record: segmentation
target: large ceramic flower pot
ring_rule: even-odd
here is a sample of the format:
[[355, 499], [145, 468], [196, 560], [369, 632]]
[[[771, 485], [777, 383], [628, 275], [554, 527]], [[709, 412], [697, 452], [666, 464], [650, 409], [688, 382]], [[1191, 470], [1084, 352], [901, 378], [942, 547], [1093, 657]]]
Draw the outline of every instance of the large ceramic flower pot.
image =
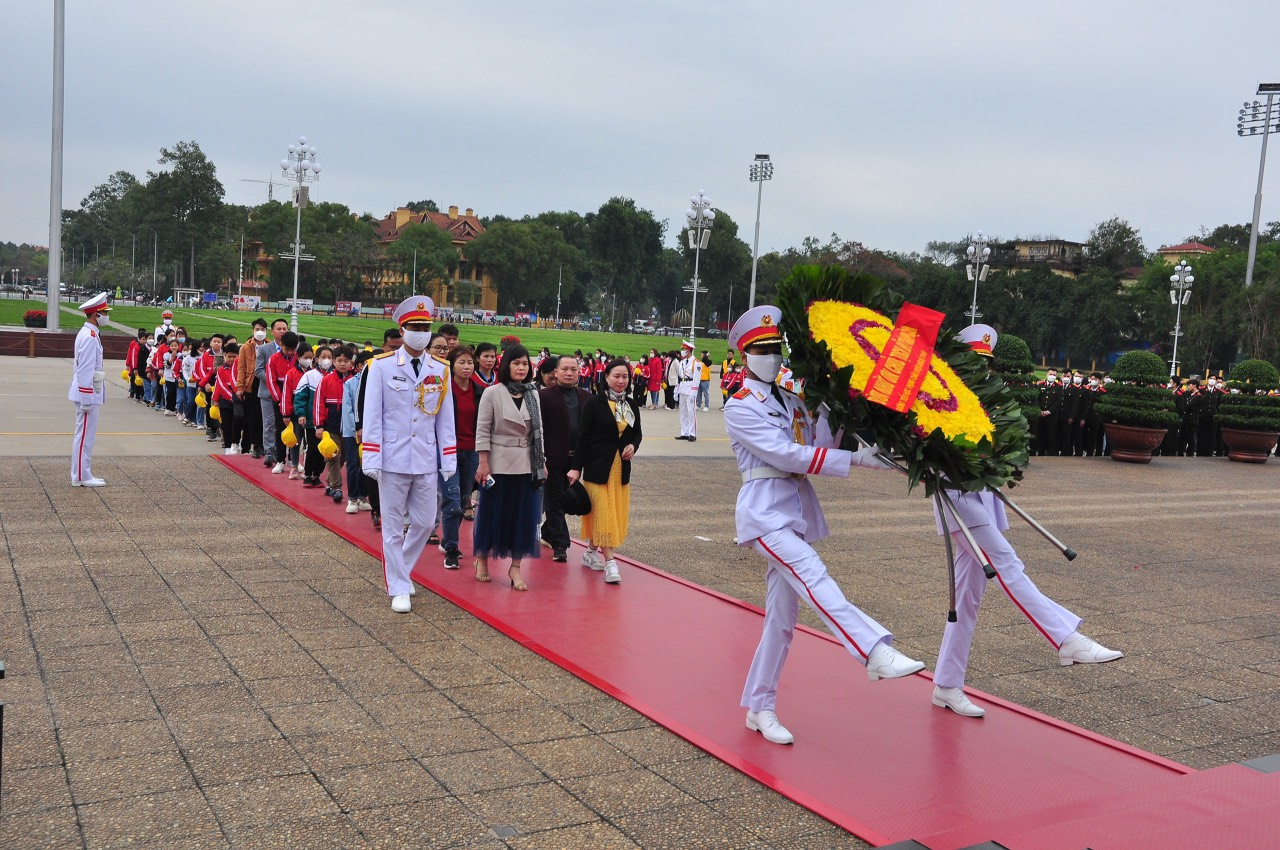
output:
[[1221, 428], [1222, 437], [1228, 448], [1228, 458], [1234, 462], [1265, 463], [1280, 439], [1280, 432]]
[[1167, 429], [1123, 425], [1115, 423], [1104, 423], [1104, 428], [1113, 460], [1134, 463], [1150, 463], [1153, 450], [1159, 446], [1167, 434]]

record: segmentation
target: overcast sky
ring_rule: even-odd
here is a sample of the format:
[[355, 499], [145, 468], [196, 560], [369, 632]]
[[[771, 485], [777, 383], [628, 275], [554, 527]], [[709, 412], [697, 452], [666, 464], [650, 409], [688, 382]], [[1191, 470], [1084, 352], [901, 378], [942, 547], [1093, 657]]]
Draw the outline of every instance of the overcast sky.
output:
[[[1274, 0], [1227, 0], [1218, 4], [1146, 0], [1057, 3], [694, 0], [615, 3], [598, 0], [494, 0], [473, 4], [391, 0], [218, 0], [204, 3], [67, 1], [64, 208], [71, 208], [117, 169], [143, 177], [165, 145], [195, 139], [216, 166], [229, 202], [252, 204], [266, 200], [266, 179], [276, 176], [287, 144], [306, 134], [325, 169], [312, 197], [378, 215], [420, 198], [516, 217], [548, 210], [592, 211], [611, 196], [628, 196], [678, 230], [690, 195], [701, 188], [737, 221], [750, 244], [757, 196], [747, 171], [755, 153], [770, 153], [777, 169], [763, 192], [761, 252], [836, 233], [880, 249], [912, 251], [980, 229], [1004, 237], [1043, 235], [1083, 241], [1095, 223], [1119, 215], [1139, 229], [1149, 249], [1175, 243], [1203, 226], [1250, 221], [1261, 140], [1236, 138], [1237, 111], [1261, 82], [1280, 81], [1274, 38], [1280, 10]], [[53, 2], [6, 2], [0, 68], [0, 240], [48, 244]], [[1262, 221], [1280, 218], [1275, 175]]]

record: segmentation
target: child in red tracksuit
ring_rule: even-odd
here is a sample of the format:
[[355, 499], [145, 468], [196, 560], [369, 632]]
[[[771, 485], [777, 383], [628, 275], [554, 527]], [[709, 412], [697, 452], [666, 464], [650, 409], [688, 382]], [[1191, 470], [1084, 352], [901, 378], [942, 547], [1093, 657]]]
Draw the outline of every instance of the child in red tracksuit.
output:
[[294, 409], [293, 400], [299, 383], [303, 376], [312, 367], [312, 349], [307, 343], [301, 343], [297, 346], [294, 367], [286, 373], [282, 388], [281, 404], [282, 420], [291, 424], [299, 442], [287, 448], [287, 456], [286, 465], [289, 469], [288, 480], [295, 480], [303, 476], [301, 467], [299, 447], [304, 429], [299, 423]]
[[312, 408], [312, 416], [317, 442], [323, 440], [326, 432], [330, 432], [329, 437], [338, 447], [338, 451], [331, 457], [325, 459], [326, 480], [326, 494], [336, 503], [341, 503], [343, 497], [341, 472], [343, 461], [341, 423], [341, 409], [343, 398], [343, 384], [350, 375], [355, 352], [345, 346], [338, 345], [331, 350], [330, 367], [326, 368], [324, 355], [319, 361], [321, 370], [325, 372], [314, 398]]
[[721, 409], [723, 409], [728, 398], [740, 389], [743, 384], [743, 376], [739, 368], [736, 364], [722, 376], [721, 386], [723, 399]]
[[238, 445], [243, 419], [243, 404], [236, 391], [235, 360], [239, 346], [235, 343], [229, 343], [223, 348], [224, 360], [223, 366], [217, 369], [213, 377], [213, 388], [211, 404], [217, 406], [220, 416], [220, 422], [224, 455], [232, 455], [241, 453]]

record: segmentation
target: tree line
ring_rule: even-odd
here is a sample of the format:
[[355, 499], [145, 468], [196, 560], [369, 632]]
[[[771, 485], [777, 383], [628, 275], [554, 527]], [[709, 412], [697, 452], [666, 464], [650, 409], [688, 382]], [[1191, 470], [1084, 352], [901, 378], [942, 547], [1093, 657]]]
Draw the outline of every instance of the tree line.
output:
[[[546, 318], [556, 313], [619, 329], [634, 319], [656, 317], [659, 324], [688, 327], [694, 257], [682, 227], [672, 248], [666, 245], [670, 222], [618, 195], [591, 212], [549, 211], [516, 219], [499, 214], [480, 216], [486, 230], [459, 255], [447, 234], [432, 225], [409, 225], [392, 245], [380, 246], [374, 227], [380, 217], [328, 201], [309, 205], [302, 215], [302, 249], [317, 259], [301, 265], [299, 295], [321, 302], [370, 299], [370, 287], [417, 272], [417, 292], [465, 264], [480, 263], [498, 287], [500, 313], [535, 312]], [[118, 170], [63, 216], [64, 280], [70, 283], [147, 291], [171, 292], [176, 286], [215, 290], [237, 279], [242, 264], [241, 241], [275, 258], [293, 243], [296, 211], [290, 202], [270, 201], [250, 207], [226, 203], [216, 169], [193, 140], [161, 149], [157, 167], [142, 178]], [[1048, 264], [1015, 264], [1000, 250], [1018, 239], [993, 239], [992, 271], [977, 293], [982, 321], [1025, 339], [1038, 359], [1089, 365], [1127, 348], [1152, 348], [1168, 360], [1175, 309], [1169, 298], [1170, 265], [1144, 245], [1139, 230], [1118, 216], [1098, 224], [1089, 235], [1074, 279], [1057, 275]], [[1243, 287], [1249, 226], [1225, 225], [1187, 237], [1216, 249], [1192, 261], [1196, 280], [1189, 303], [1183, 307], [1178, 357], [1186, 373], [1225, 369], [1241, 355], [1280, 362], [1280, 222], [1269, 223], [1260, 233], [1253, 287]], [[965, 272], [965, 251], [971, 239], [929, 242], [922, 253], [880, 251], [834, 233], [759, 257], [756, 303], [771, 301], [778, 282], [798, 264], [835, 264], [881, 276], [908, 300], [941, 310], [958, 326], [965, 324], [974, 289]], [[697, 326], [724, 328], [747, 307], [752, 252], [731, 215], [719, 209], [708, 248], [701, 251]], [[292, 294], [292, 260], [271, 260], [266, 271], [271, 300]], [[38, 276], [42, 262], [29, 247], [0, 243], [0, 268], [19, 262]], [[242, 262], [246, 278], [258, 274], [248, 246]], [[405, 204], [414, 211], [439, 211], [433, 200]], [[393, 298], [408, 295], [409, 284], [381, 292]], [[475, 298], [464, 286], [453, 293], [462, 301]]]

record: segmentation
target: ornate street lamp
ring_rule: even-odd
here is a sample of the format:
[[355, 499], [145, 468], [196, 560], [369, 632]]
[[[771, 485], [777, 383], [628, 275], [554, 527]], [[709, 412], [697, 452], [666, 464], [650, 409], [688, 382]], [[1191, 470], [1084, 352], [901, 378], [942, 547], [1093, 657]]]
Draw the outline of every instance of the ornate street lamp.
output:
[[[750, 180], [758, 184], [757, 210], [753, 248], [753, 257], [749, 296], [749, 309], [755, 306], [756, 283], [757, 277], [760, 218], [763, 182], [772, 179], [774, 167], [768, 154], [757, 154], [753, 163], [750, 168]], [[730, 323], [732, 323], [732, 315], [730, 315]]]
[[1171, 303], [1177, 306], [1175, 322], [1175, 328], [1171, 334], [1174, 339], [1170, 375], [1171, 379], [1176, 377], [1178, 364], [1177, 355], [1178, 338], [1182, 335], [1180, 328], [1180, 319], [1181, 307], [1189, 301], [1194, 277], [1191, 273], [1192, 268], [1183, 260], [1174, 269], [1174, 273], [1170, 278], [1172, 288], [1170, 292]]
[[290, 328], [296, 334], [298, 327], [298, 296], [299, 264], [302, 259], [312, 260], [315, 256], [302, 254], [303, 245], [300, 240], [300, 226], [302, 209], [308, 204], [309, 191], [304, 184], [318, 180], [321, 166], [315, 159], [317, 150], [314, 146], [308, 146], [306, 137], [299, 137], [297, 145], [291, 144], [287, 146], [287, 157], [279, 162], [283, 174], [287, 179], [296, 183], [293, 192], [293, 202], [297, 209], [296, 234], [291, 253], [281, 254], [281, 258], [290, 258], [294, 259], [293, 284], [293, 295], [291, 305]]
[[690, 341], [696, 341], [696, 307], [698, 293], [708, 291], [700, 288], [699, 268], [700, 264], [700, 251], [709, 246], [710, 232], [715, 215], [710, 198], [706, 196], [704, 191], [700, 190], [696, 196], [691, 197], [691, 206], [685, 211], [688, 227], [688, 246], [695, 251], [695, 267], [691, 287], [685, 287], [684, 291], [690, 291], [693, 295], [689, 337]]
[[971, 324], [977, 323], [982, 314], [978, 312], [977, 297], [979, 283], [986, 280], [989, 270], [988, 262], [991, 252], [987, 238], [980, 229], [973, 241], [966, 251], [968, 261], [966, 265], [967, 279], [974, 282], [973, 296], [970, 310], [967, 314], [971, 319]]

